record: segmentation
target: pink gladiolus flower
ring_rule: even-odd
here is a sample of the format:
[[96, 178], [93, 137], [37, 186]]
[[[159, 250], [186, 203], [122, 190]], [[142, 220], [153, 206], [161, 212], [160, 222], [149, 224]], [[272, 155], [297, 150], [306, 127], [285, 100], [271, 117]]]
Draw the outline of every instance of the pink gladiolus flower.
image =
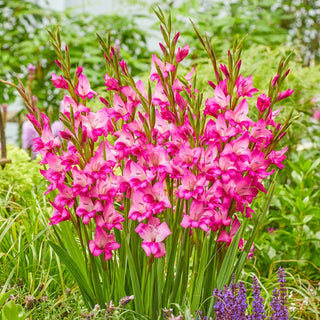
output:
[[[141, 102], [140, 95], [130, 87], [128, 86], [126, 86], [121, 88], [121, 92], [127, 97], [130, 107], [127, 109], [130, 109], [134, 107], [137, 107]], [[140, 80], [135, 83], [136, 87], [142, 96], [147, 100], [147, 96], [143, 82]]]
[[270, 107], [271, 103], [271, 97], [268, 97], [264, 94], [262, 94], [258, 97], [257, 102], [257, 108], [261, 114], [262, 113], [266, 110], [266, 109]]
[[181, 180], [181, 185], [178, 187], [177, 192], [177, 196], [184, 199], [188, 200], [192, 198], [198, 198], [198, 196], [203, 194], [204, 192], [204, 188], [206, 180], [205, 177], [200, 175], [196, 176], [191, 173], [188, 169], [186, 169], [183, 176]]
[[155, 64], [157, 64], [157, 65], [162, 73], [162, 74], [164, 78], [168, 77], [168, 72], [176, 71], [175, 70], [175, 66], [167, 62], [166, 62], [165, 66], [164, 63], [162, 61], [153, 54], [152, 57], [151, 73], [150, 77], [151, 81], [160, 80]]
[[145, 202], [149, 204], [149, 208], [152, 210], [153, 214], [157, 214], [165, 210], [165, 208], [171, 208], [171, 205], [169, 200], [166, 194], [165, 193], [163, 186], [163, 182], [158, 182], [153, 185], [153, 186], [149, 185], [145, 188], [142, 190], [144, 194], [143, 199]]
[[[104, 79], [108, 93], [98, 100], [97, 111], [93, 112], [82, 100], [94, 98], [97, 93], [91, 89], [90, 84], [81, 67], [76, 70], [76, 93], [79, 97], [72, 98], [66, 95], [60, 107], [62, 122], [55, 122], [50, 126], [48, 117], [44, 115], [39, 120], [39, 112], [32, 104], [28, 117], [39, 134], [34, 140], [35, 150], [40, 152], [43, 157], [41, 163], [47, 166], [41, 172], [50, 183], [46, 193], [56, 189], [50, 225], [66, 220], [77, 221], [89, 226], [89, 236], [95, 227], [94, 239], [89, 242], [89, 250], [95, 257], [103, 253], [106, 261], [112, 258], [112, 251], [120, 247], [111, 231], [115, 228], [117, 237], [124, 226], [137, 225], [135, 230], [142, 239], [142, 248], [148, 256], [159, 258], [167, 254], [164, 241], [171, 233], [171, 223], [178, 224], [177, 239], [186, 231], [197, 241], [203, 239], [197, 232], [217, 233], [218, 240], [230, 244], [240, 225], [236, 214], [242, 213], [243, 219], [252, 217], [254, 211], [249, 207], [259, 191], [266, 192], [262, 181], [274, 172], [272, 165], [282, 168], [286, 149], [276, 151], [273, 134], [285, 135], [283, 124], [275, 120], [281, 109], [271, 110], [271, 97], [262, 94], [249, 103], [249, 98], [259, 91], [253, 85], [251, 76], [245, 78], [240, 74], [236, 80], [233, 74], [240, 72], [241, 60], [230, 71], [224, 64], [212, 75], [216, 82], [208, 81], [214, 92], [205, 100], [192, 79], [194, 69], [183, 78], [175, 72], [178, 65], [189, 53], [189, 45], [178, 48], [175, 59], [163, 43], [159, 45], [165, 56], [164, 60], [152, 55], [150, 80], [156, 82], [146, 90], [142, 81], [133, 81], [126, 64], [123, 59], [117, 67], [117, 48], [110, 48], [110, 52], [105, 54], [109, 70]], [[64, 77], [52, 74], [52, 81], [57, 88], [70, 88], [70, 95], [75, 96]], [[278, 75], [271, 81], [271, 96], [275, 94], [286, 75], [280, 79]], [[289, 89], [280, 93], [275, 99], [281, 100], [291, 95], [293, 91]], [[256, 116], [249, 118], [249, 104], [257, 107]], [[120, 71], [121, 83], [118, 77], [111, 77]], [[178, 34], [170, 42], [178, 40]], [[280, 65], [279, 75], [284, 71]]]
[[108, 108], [104, 108], [99, 110], [95, 113], [93, 112], [89, 112], [88, 115], [79, 115], [79, 116], [78, 120], [82, 122], [82, 126], [86, 128], [86, 132], [89, 138], [90, 138], [95, 142], [99, 139], [97, 138], [103, 135], [107, 137], [108, 133], [105, 129], [106, 129], [108, 121], [109, 121], [109, 110]]
[[96, 183], [96, 185], [92, 186], [92, 187], [88, 193], [89, 197], [95, 198], [99, 198], [103, 201], [113, 201], [113, 199], [116, 195], [118, 191], [119, 188], [118, 183], [118, 179], [114, 175], [110, 174], [110, 178], [106, 176], [106, 179], [98, 179]]
[[62, 65], [60, 61], [56, 59], [55, 58], [55, 62], [59, 69], [62, 69]]
[[97, 95], [97, 93], [91, 89], [90, 84], [87, 78], [84, 74], [81, 73], [79, 77], [78, 83], [75, 90], [76, 94], [83, 100], [87, 98], [90, 99], [92, 99], [94, 95]]
[[177, 155], [174, 157], [173, 162], [175, 165], [179, 165], [180, 167], [184, 169], [190, 167], [191, 167], [196, 163], [198, 162], [201, 154], [202, 148], [198, 147], [199, 148], [191, 148], [189, 142], [185, 142], [181, 147]]
[[243, 97], [247, 96], [248, 97], [252, 97], [254, 93], [260, 91], [253, 87], [252, 77], [250, 76], [244, 79], [242, 75], [240, 75], [237, 80], [236, 82], [237, 92], [238, 97], [242, 96]]
[[115, 210], [114, 205], [110, 202], [108, 202], [104, 205], [103, 210], [103, 216], [99, 215], [95, 219], [97, 226], [106, 228], [109, 232], [113, 227], [117, 229], [122, 230], [122, 224], [125, 220], [123, 216]]
[[60, 147], [60, 141], [58, 137], [54, 137], [51, 131], [48, 117], [46, 115], [42, 114], [41, 114], [43, 118], [44, 124], [41, 137], [38, 137], [33, 140], [34, 142], [34, 151], [38, 151], [44, 156], [45, 156], [47, 152], [51, 152], [56, 147]]
[[251, 153], [249, 149], [248, 148], [250, 140], [249, 139], [249, 133], [246, 131], [245, 133], [241, 135], [237, 138], [226, 144], [223, 150], [220, 155], [221, 156], [230, 155], [230, 154], [235, 156], [237, 161], [240, 160], [242, 161], [240, 162], [244, 162], [249, 159], [249, 157]]
[[227, 110], [225, 114], [225, 117], [227, 121], [228, 119], [233, 126], [237, 123], [244, 126], [248, 130], [249, 126], [254, 124], [254, 123], [247, 115], [249, 111], [249, 107], [247, 102], [244, 98], [236, 107], [233, 111], [231, 110]]
[[90, 185], [93, 183], [94, 179], [90, 177], [90, 175], [85, 173], [84, 171], [80, 171], [75, 165], [72, 169], [73, 179], [73, 191], [75, 195], [75, 196], [81, 193], [85, 194], [89, 189]]
[[229, 216], [228, 218], [228, 209], [224, 207], [220, 207], [222, 208], [218, 208], [218, 210], [215, 210], [212, 216], [210, 227], [214, 232], [216, 232], [222, 228], [230, 225], [232, 220]]
[[140, 223], [135, 230], [140, 236], [144, 240], [142, 243], [142, 247], [148, 257], [152, 254], [156, 258], [160, 258], [166, 254], [165, 245], [162, 241], [168, 237], [171, 233], [171, 232], [166, 222], [161, 223], [159, 219], [154, 217], [151, 217], [148, 222], [148, 224]]
[[176, 60], [178, 64], [179, 63], [187, 56], [189, 52], [189, 47], [187, 43], [182, 49], [180, 48], [178, 48], [176, 56]]
[[118, 152], [118, 157], [122, 159], [128, 155], [131, 151], [131, 146], [132, 148], [135, 142], [134, 138], [131, 132], [124, 127], [123, 126], [120, 137], [115, 141], [114, 146], [114, 147], [119, 153]]
[[76, 119], [77, 119], [81, 113], [89, 113], [90, 111], [91, 110], [87, 107], [86, 107], [80, 103], [78, 104], [70, 97], [66, 95], [65, 94], [62, 104], [62, 110], [59, 110], [62, 112], [67, 116], [70, 118], [70, 107], [71, 109], [72, 107], [75, 118]]
[[128, 69], [126, 62], [123, 60], [122, 59], [119, 63], [120, 66], [122, 71], [125, 75], [127, 75]]
[[269, 155], [268, 160], [273, 164], [277, 166], [278, 168], [283, 169], [284, 167], [285, 166], [281, 163], [286, 159], [286, 156], [284, 154], [288, 149], [288, 147], [285, 148], [279, 151], [272, 150], [270, 154]]
[[[112, 171], [110, 167], [115, 165], [115, 161], [108, 161], [108, 162], [104, 159], [104, 155], [103, 152], [104, 146], [102, 142], [99, 147], [96, 151], [95, 154], [86, 165], [83, 171], [94, 179], [105, 179], [107, 173], [109, 173]], [[108, 154], [109, 158], [113, 154]]]
[[214, 138], [218, 140], [216, 141], [222, 140], [220, 141], [225, 142], [231, 137], [232, 137], [236, 136], [239, 131], [239, 129], [238, 128], [231, 125], [227, 125], [226, 119], [224, 114], [219, 114], [219, 115], [217, 119], [215, 123], [213, 120], [209, 120], [208, 125], [207, 123], [205, 135], [211, 138]]
[[141, 191], [138, 190], [133, 192], [132, 201], [132, 205], [131, 205], [129, 213], [128, 218], [132, 220], [137, 220], [140, 222], [147, 218], [150, 218], [152, 215], [152, 210], [147, 208], [150, 206], [143, 200], [144, 195], [145, 194]]
[[218, 237], [217, 242], [226, 242], [227, 246], [229, 246], [234, 236], [240, 227], [241, 225], [239, 221], [236, 216], [235, 216], [234, 220], [233, 220], [229, 234], [224, 230], [222, 230]]
[[57, 205], [51, 201], [49, 200], [54, 209], [53, 214], [54, 215], [50, 218], [51, 222], [49, 222], [50, 225], [54, 225], [60, 223], [60, 222], [70, 220], [70, 215], [69, 211], [65, 208]]
[[64, 185], [59, 186], [59, 192], [55, 199], [55, 203], [62, 207], [63, 207], [66, 205], [70, 208], [72, 208], [75, 199], [72, 188], [69, 187], [63, 184]]
[[155, 177], [155, 174], [148, 170], [145, 171], [141, 166], [133, 161], [129, 160], [126, 165], [124, 169], [124, 177], [127, 178], [132, 188], [136, 188], [138, 187], [142, 189], [146, 187], [147, 187], [148, 183], [152, 181]]
[[43, 158], [42, 163], [48, 164], [49, 168], [48, 170], [41, 170], [40, 168], [40, 172], [51, 184], [48, 188], [46, 194], [62, 185], [65, 177], [65, 166], [62, 165], [60, 157], [55, 154], [51, 153], [46, 153], [46, 156]]
[[94, 240], [90, 240], [89, 243], [89, 248], [91, 252], [94, 256], [98, 256], [103, 253], [105, 254], [105, 260], [107, 261], [111, 259], [112, 257], [112, 250], [116, 250], [120, 248], [120, 244], [115, 241], [115, 239], [114, 234], [107, 234], [107, 232], [101, 227], [97, 226], [95, 230], [95, 235]]
[[83, 194], [79, 194], [79, 204], [76, 210], [76, 214], [83, 219], [83, 223], [87, 225], [89, 222], [91, 218], [95, 217], [96, 213], [104, 210], [103, 209], [101, 202], [98, 200], [94, 201], [90, 198]]
[[26, 114], [27, 117], [30, 122], [31, 122], [35, 129], [36, 129], [36, 128], [40, 130], [42, 129], [40, 124], [38, 120], [36, 119], [34, 115], [30, 114]]
[[56, 88], [67, 89], [69, 88], [68, 82], [64, 79], [62, 75], [60, 77], [58, 76], [54, 73], [52, 73], [52, 77], [51, 80], [53, 83], [53, 84]]
[[123, 119], [124, 121], [128, 121], [130, 117], [133, 110], [133, 105], [129, 103], [124, 102], [117, 94], [114, 94], [114, 107], [109, 110], [111, 110], [109, 116], [113, 118], [117, 121], [120, 119]]
[[176, 44], [180, 36], [180, 32], [177, 32], [174, 37], [174, 40], [175, 44]]
[[219, 112], [221, 109], [225, 109], [229, 103], [230, 99], [230, 95], [225, 95], [222, 85], [224, 85], [222, 80], [222, 82], [217, 86], [216, 86], [214, 91], [215, 97], [213, 98], [209, 98], [206, 102], [206, 107], [204, 111], [205, 114], [208, 114], [217, 117]]
[[269, 161], [265, 159], [265, 155], [264, 153], [257, 150], [255, 150], [251, 153], [249, 163], [249, 173], [250, 175], [258, 177], [260, 179], [264, 179], [268, 176], [272, 174], [273, 174], [274, 170], [273, 169], [270, 173], [266, 171], [269, 166]]
[[153, 173], [157, 172], [163, 175], [167, 173], [171, 173], [172, 169], [169, 161], [167, 152], [164, 148], [159, 146], [155, 147], [153, 145], [149, 145], [147, 146], [147, 150], [143, 155], [144, 159], [146, 160]]
[[210, 218], [211, 213], [207, 210], [205, 208], [203, 202], [202, 202], [195, 200], [193, 200], [190, 209], [190, 215], [186, 214], [184, 214], [183, 219], [180, 225], [184, 228], [189, 228], [187, 227], [195, 228], [199, 228], [206, 232], [209, 232]]
[[118, 80], [115, 79], [111, 77], [107, 74], [105, 74], [105, 86], [107, 87], [107, 91], [108, 90], [120, 91], [120, 86]]
[[266, 128], [266, 123], [264, 119], [260, 119], [253, 127], [251, 131], [251, 135], [250, 140], [254, 142], [260, 141], [261, 142], [265, 140], [267, 140], [272, 139], [273, 135], [271, 130], [267, 129]]

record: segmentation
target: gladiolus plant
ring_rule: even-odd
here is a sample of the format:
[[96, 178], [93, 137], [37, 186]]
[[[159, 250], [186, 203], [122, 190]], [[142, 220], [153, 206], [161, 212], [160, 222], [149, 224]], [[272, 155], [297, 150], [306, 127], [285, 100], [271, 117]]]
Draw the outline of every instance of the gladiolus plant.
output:
[[[66, 90], [60, 119], [64, 125], [59, 137], [54, 137], [47, 115], [41, 114], [21, 83], [16, 87], [25, 100], [29, 119], [40, 136], [34, 139], [34, 150], [42, 155], [42, 175], [49, 181], [48, 192], [53, 210], [50, 222], [54, 229], [57, 241], [50, 243], [76, 279], [87, 306], [91, 308], [97, 303], [103, 306], [111, 300], [118, 302], [121, 297], [134, 295], [132, 310], [151, 319], [162, 318], [162, 309], [174, 304], [188, 304], [193, 313], [201, 309], [208, 317], [214, 313], [212, 294], [214, 288], [222, 289], [230, 280], [233, 272], [238, 276], [251, 249], [256, 232], [266, 211], [274, 186], [271, 182], [265, 207], [257, 215], [250, 206], [260, 191], [267, 193], [264, 181], [275, 172], [275, 167], [282, 168], [287, 148], [279, 150], [277, 146], [292, 121], [289, 117], [283, 125], [276, 120], [280, 110], [275, 108], [277, 102], [291, 95], [293, 90], [280, 91], [287, 74], [288, 59], [282, 59], [277, 74], [270, 82], [269, 91], [261, 94], [253, 85], [252, 77], [240, 74], [242, 41], [237, 40], [228, 55], [228, 64], [218, 66], [214, 52], [207, 37], [203, 38], [195, 26], [195, 30], [214, 68], [208, 72], [209, 99], [204, 97], [204, 88], [197, 87], [195, 69], [182, 76], [178, 71], [179, 66], [189, 54], [189, 46], [178, 47], [179, 33], [172, 33], [170, 14], [167, 20], [159, 8], [155, 12], [159, 19], [164, 42], [159, 44], [163, 56], [152, 55], [150, 79], [147, 84], [133, 78], [125, 61], [120, 60], [109, 38], [105, 41], [98, 35], [106, 63], [107, 70], [104, 76], [106, 90], [102, 93], [92, 90], [84, 68], [79, 67], [72, 76], [68, 48], [62, 51], [59, 30], [49, 31], [52, 43], [57, 55], [56, 63], [63, 74], [52, 74], [53, 86]], [[249, 222], [254, 222], [250, 237], [243, 239]], [[87, 105], [88, 100], [99, 110], [95, 112]]]

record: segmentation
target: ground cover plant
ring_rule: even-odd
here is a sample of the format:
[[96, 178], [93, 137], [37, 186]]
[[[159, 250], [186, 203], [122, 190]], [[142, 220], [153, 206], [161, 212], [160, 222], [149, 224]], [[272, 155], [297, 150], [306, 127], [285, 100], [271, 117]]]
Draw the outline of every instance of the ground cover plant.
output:
[[[269, 178], [276, 166], [282, 168], [286, 143], [279, 142], [290, 124], [291, 108], [284, 108], [278, 117], [274, 105], [293, 92], [289, 89], [281, 91], [281, 85], [288, 76], [288, 60], [283, 59], [266, 87], [257, 93], [251, 77], [242, 70], [241, 52], [243, 43], [238, 40], [224, 61], [219, 65], [209, 41], [194, 27], [213, 67], [209, 84], [183, 64], [188, 58], [189, 46], [178, 43], [179, 33], [173, 33], [170, 21], [158, 10], [164, 40], [161, 44], [162, 55], [153, 55], [150, 80], [144, 84], [133, 78], [124, 61], [119, 59], [110, 39], [99, 37], [106, 61], [105, 88], [91, 89], [86, 67], [71, 69], [72, 58], [67, 47], [63, 51], [59, 30], [51, 29], [51, 39], [57, 54], [56, 65], [62, 70], [51, 75], [55, 87], [69, 91], [63, 101], [60, 118], [64, 125], [59, 136], [55, 136], [48, 118], [37, 109], [36, 103], [21, 82], [16, 87], [25, 99], [29, 118], [40, 135], [35, 140], [35, 150], [42, 154], [41, 173], [50, 184], [47, 192], [50, 202], [46, 202], [39, 189], [34, 189], [30, 208], [3, 212], [2, 222], [4, 262], [8, 270], [4, 275], [3, 300], [11, 299], [2, 310], [2, 315], [10, 311], [19, 313], [23, 304], [25, 311], [21, 317], [44, 315], [46, 307], [52, 310], [45, 317], [78, 318], [101, 318], [132, 319], [165, 317], [175, 319], [228, 318], [230, 309], [220, 310], [229, 300], [235, 285], [228, 287], [233, 273], [251, 283], [251, 276], [243, 271], [244, 262], [253, 256], [252, 268], [259, 274], [271, 270], [268, 278], [273, 279], [276, 268], [267, 268], [273, 262], [270, 253], [273, 249], [284, 257], [292, 254], [287, 248], [300, 247], [304, 254], [317, 250], [316, 233], [310, 240], [310, 232], [316, 229], [317, 207], [315, 165], [309, 161], [297, 168], [291, 160], [289, 173], [282, 176], [286, 186], [277, 190], [268, 215], [267, 210], [274, 188], [274, 181]], [[316, 268], [307, 268], [314, 289], [297, 283], [295, 277], [290, 277], [288, 304], [292, 316], [306, 318], [318, 317], [317, 278]], [[288, 318], [287, 314], [273, 312], [272, 293], [275, 281], [263, 282], [263, 294], [268, 313], [272, 319]], [[247, 311], [247, 318], [258, 317], [258, 308], [263, 319], [262, 304], [256, 284], [248, 302], [257, 297]], [[275, 234], [286, 239], [287, 249], [281, 252], [280, 240], [271, 239]], [[298, 148], [299, 138], [291, 143], [290, 154]], [[296, 222], [299, 226], [301, 237], [294, 237]], [[289, 222], [293, 232], [281, 231]], [[54, 295], [55, 286], [61, 295], [56, 301]], [[257, 194], [270, 189], [266, 198]], [[309, 264], [296, 258], [302, 268]], [[218, 309], [217, 299], [225, 299]], [[21, 225], [22, 217], [31, 223]], [[15, 268], [15, 260], [24, 266]], [[276, 218], [276, 210], [284, 213]], [[158, 279], [165, 272], [168, 278]], [[262, 83], [265, 77], [260, 77], [258, 83]], [[40, 213], [41, 223], [36, 222]], [[306, 209], [310, 217], [305, 219]], [[259, 239], [252, 245], [257, 234]], [[297, 204], [293, 204], [292, 193]]]

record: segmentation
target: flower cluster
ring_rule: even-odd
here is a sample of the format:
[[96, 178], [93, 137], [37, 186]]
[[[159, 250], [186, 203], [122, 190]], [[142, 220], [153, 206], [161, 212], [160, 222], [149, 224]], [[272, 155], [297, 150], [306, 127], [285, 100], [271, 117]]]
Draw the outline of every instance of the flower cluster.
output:
[[[172, 232], [170, 222], [175, 216], [182, 228], [189, 228], [191, 235], [195, 229], [216, 233], [216, 241], [229, 245], [240, 226], [239, 215], [250, 219], [254, 212], [250, 205], [259, 191], [266, 192], [262, 182], [273, 173], [272, 164], [282, 169], [286, 148], [276, 152], [276, 146], [285, 133], [286, 127], [275, 120], [281, 109], [274, 110], [275, 103], [291, 95], [293, 90], [280, 91], [282, 82], [288, 74], [285, 64], [280, 65], [278, 73], [271, 81], [268, 95], [263, 93], [254, 98], [258, 91], [253, 85], [251, 76], [245, 77], [240, 72], [241, 63], [239, 49], [234, 50], [233, 55], [229, 52], [229, 66], [221, 64], [215, 71], [216, 82], [208, 81], [214, 94], [204, 102], [203, 93], [197, 89], [193, 70], [183, 77], [177, 77], [178, 66], [189, 54], [188, 44], [175, 50], [179, 36], [178, 32], [174, 37], [169, 52], [161, 42], [160, 47], [164, 55], [162, 60], [156, 55], [152, 56], [150, 80], [147, 89], [141, 80], [133, 81], [125, 61], [119, 61], [114, 47], [104, 49], [109, 72], [104, 76], [107, 93], [97, 99], [98, 93], [93, 91], [82, 67], [77, 68], [73, 83], [71, 77], [52, 75], [52, 80], [55, 87], [68, 90], [70, 95], [65, 94], [60, 118], [64, 125], [59, 137], [55, 135], [46, 115], [35, 112], [27, 114], [29, 119], [40, 135], [34, 139], [34, 150], [43, 156], [41, 162], [46, 168], [40, 172], [50, 183], [47, 193], [54, 191], [56, 195], [51, 203], [54, 209], [50, 224], [56, 224], [68, 220], [81, 220], [84, 225], [93, 224], [95, 228], [94, 237], [89, 242], [89, 248], [94, 257], [104, 254], [105, 260], [109, 260], [120, 245], [114, 233], [114, 229], [123, 230], [125, 220], [135, 221], [135, 230], [142, 239], [142, 248], [148, 256], [159, 258], [167, 254], [164, 241]], [[94, 113], [85, 103], [88, 99], [104, 107]], [[249, 117], [249, 104], [256, 104], [257, 116], [255, 120]], [[56, 60], [58, 67], [63, 70], [65, 62]]]
[[252, 320], [264, 319], [277, 320], [288, 320], [289, 318], [287, 306], [287, 291], [284, 284], [285, 282], [285, 278], [284, 271], [279, 267], [278, 276], [280, 287], [279, 291], [275, 288], [273, 295], [273, 299], [271, 302], [272, 313], [269, 318], [264, 308], [264, 302], [262, 298], [258, 281], [256, 277], [253, 277], [253, 282], [252, 286], [253, 292], [253, 300], [251, 306], [251, 312], [248, 312], [248, 308], [246, 291], [243, 283], [241, 282], [234, 284], [234, 278], [229, 286], [225, 285], [224, 289], [222, 290], [215, 289], [214, 296], [216, 298], [216, 302], [214, 306], [215, 314], [217, 320], [241, 319]]

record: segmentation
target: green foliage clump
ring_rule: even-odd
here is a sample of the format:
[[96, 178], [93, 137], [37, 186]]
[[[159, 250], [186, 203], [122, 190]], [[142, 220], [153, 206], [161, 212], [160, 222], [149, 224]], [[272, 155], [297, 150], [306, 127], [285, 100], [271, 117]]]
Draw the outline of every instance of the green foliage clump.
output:
[[9, 201], [19, 202], [22, 199], [27, 200], [28, 196], [34, 190], [40, 193], [41, 191], [45, 192], [45, 182], [39, 171], [38, 160], [32, 160], [26, 151], [15, 146], [8, 144], [7, 149], [8, 157], [12, 163], [6, 164], [4, 168], [0, 169], [0, 205], [7, 206]]
[[[67, 43], [70, 53], [84, 68], [92, 86], [96, 88], [105, 84], [98, 79], [99, 72], [105, 68], [102, 51], [100, 50], [98, 40], [95, 33], [99, 32], [105, 38], [109, 29], [112, 43], [117, 41], [119, 49], [119, 58], [123, 58], [129, 63], [133, 76], [145, 70], [145, 59], [150, 56], [147, 46], [147, 35], [146, 30], [141, 30], [137, 27], [134, 18], [107, 13], [94, 16], [87, 13], [77, 14], [71, 11], [59, 12], [49, 9], [44, 9], [30, 1], [23, 0], [0, 0], [0, 50], [1, 54], [0, 65], [0, 78], [11, 81], [18, 75], [23, 79], [28, 76], [27, 66], [32, 63], [36, 68], [32, 88], [38, 99], [37, 107], [48, 114], [52, 121], [57, 120], [59, 113], [59, 104], [63, 97], [60, 91], [55, 89], [50, 81], [52, 72], [58, 73], [58, 68], [54, 61], [56, 57], [55, 52], [48, 43], [48, 35], [46, 28], [55, 25], [63, 26], [61, 33]], [[0, 103], [12, 103], [16, 98], [13, 88], [0, 85]], [[72, 68], [79, 67], [73, 63]]]

